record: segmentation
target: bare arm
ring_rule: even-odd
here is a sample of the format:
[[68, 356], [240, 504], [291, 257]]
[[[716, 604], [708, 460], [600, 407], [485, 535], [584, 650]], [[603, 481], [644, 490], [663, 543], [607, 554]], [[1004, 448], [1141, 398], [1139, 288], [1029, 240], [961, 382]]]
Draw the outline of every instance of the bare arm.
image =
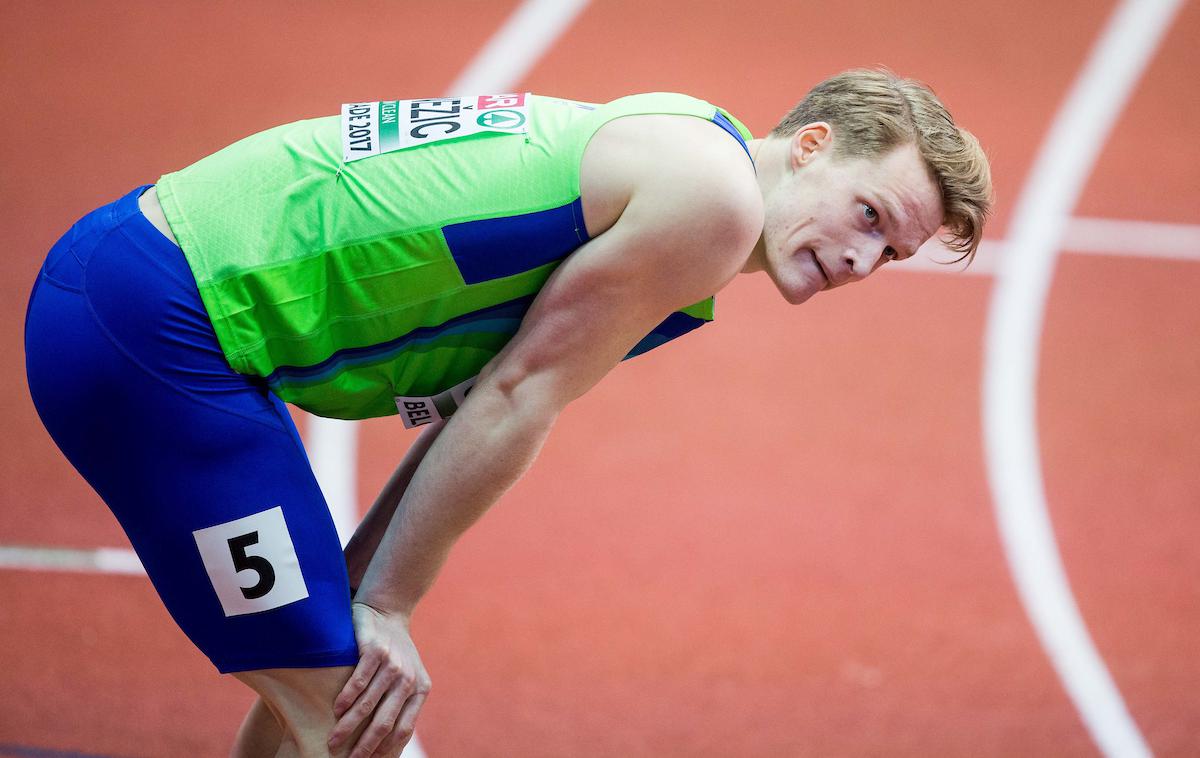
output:
[[402, 497], [422, 460], [445, 425], [445, 421], [439, 421], [423, 428], [420, 434], [410, 447], [347, 544], [344, 551], [351, 588], [357, 588], [390, 523]]
[[[730, 188], [721, 167], [660, 153], [639, 161], [628, 201], [614, 226], [569, 257], [555, 272], [539, 294], [516, 335], [485, 370], [464, 404], [448, 423], [413, 478], [361, 584], [357, 600], [381, 612], [398, 614], [406, 620], [432, 583], [457, 538], [489, 508], [531, 465], [564, 405], [585, 392], [618, 363], [638, 341], [673, 311], [698, 301], [720, 289], [736, 274], [761, 230], [761, 200], [756, 186]], [[731, 152], [737, 171], [748, 173], [744, 155]]]
[[[369, 717], [373, 723], [360, 740], [368, 752], [381, 740], [409, 733], [430, 686], [408, 631], [414, 608], [432, 584], [455, 542], [531, 465], [561, 410], [611, 370], [639, 341], [672, 312], [714, 294], [739, 272], [762, 229], [762, 199], [742, 150], [714, 127], [694, 119], [683, 119], [688, 123], [670, 134], [686, 137], [647, 142], [640, 150], [619, 150], [605, 162], [608, 185], [627, 190], [625, 203], [610, 205], [616, 223], [567, 258], [538, 293], [518, 332], [482, 372], [467, 399], [432, 442], [404, 490], [398, 470], [393, 492], [404, 491], [367, 568], [353, 606], [361, 659], [333, 706], [339, 719], [330, 742], [335, 746]], [[702, 151], [718, 140], [715, 157]]]

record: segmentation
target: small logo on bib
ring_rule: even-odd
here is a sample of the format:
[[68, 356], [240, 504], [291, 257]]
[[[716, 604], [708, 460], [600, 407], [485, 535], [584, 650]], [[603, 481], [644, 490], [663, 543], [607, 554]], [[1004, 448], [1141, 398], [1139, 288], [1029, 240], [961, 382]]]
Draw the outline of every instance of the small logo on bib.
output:
[[493, 129], [498, 129], [509, 130], [516, 129], [524, 125], [525, 121], [524, 115], [516, 111], [510, 110], [497, 110], [483, 113], [476, 120], [479, 125]]

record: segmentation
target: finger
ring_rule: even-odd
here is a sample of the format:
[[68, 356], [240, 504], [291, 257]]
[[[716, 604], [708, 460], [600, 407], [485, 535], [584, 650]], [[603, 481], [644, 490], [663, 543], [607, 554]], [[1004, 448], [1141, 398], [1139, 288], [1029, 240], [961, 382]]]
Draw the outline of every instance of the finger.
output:
[[350, 708], [346, 710], [337, 722], [330, 734], [329, 742], [330, 748], [335, 748], [370, 718], [393, 684], [399, 676], [399, 667], [385, 665], [378, 668], [367, 689], [359, 697]]
[[428, 695], [427, 691], [425, 692], [417, 691], [409, 698], [399, 716], [391, 734], [380, 746], [375, 754], [376, 758], [396, 758], [415, 733], [415, 724], [420, 711]]
[[368, 651], [363, 654], [350, 677], [334, 701], [334, 712], [335, 718], [340, 718], [358, 698], [371, 681], [383, 658], [382, 652]]
[[351, 752], [349, 758], [368, 758], [376, 753], [385, 739], [391, 735], [403, 706], [411, 691], [400, 682], [388, 691], [376, 709], [369, 727], [360, 735]]

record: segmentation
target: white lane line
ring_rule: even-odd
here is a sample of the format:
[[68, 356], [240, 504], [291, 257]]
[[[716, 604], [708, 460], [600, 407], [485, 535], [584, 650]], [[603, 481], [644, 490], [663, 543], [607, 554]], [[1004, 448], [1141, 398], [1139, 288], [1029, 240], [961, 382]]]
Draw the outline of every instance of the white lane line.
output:
[[116, 548], [78, 549], [12, 545], [0, 546], [0, 569], [139, 575], [145, 575], [144, 570], [139, 560], [132, 550]]
[[491, 38], [450, 87], [446, 95], [474, 94], [511, 89], [521, 82], [546, 52], [569, 27], [588, 3], [588, 0], [525, 0]]
[[[1144, 258], [1200, 263], [1200, 225], [1178, 224], [1127, 220], [1075, 217], [1068, 221], [1059, 249], [1063, 253]], [[984, 239], [973, 263], [964, 270], [961, 264], [949, 265], [937, 262], [953, 260], [957, 254], [944, 248], [935, 240], [928, 241], [913, 258], [900, 264], [886, 266], [881, 271], [890, 273], [914, 271], [974, 275], [994, 275], [998, 261], [1008, 255], [1009, 241]]]
[[1035, 390], [1041, 325], [1057, 252], [1067, 231], [1069, 216], [1112, 126], [1179, 7], [1179, 0], [1124, 0], [1113, 13], [1055, 119], [1018, 200], [1006, 253], [998, 262], [986, 333], [982, 405], [987, 472], [1001, 538], [1019, 596], [1045, 651], [1096, 744], [1108, 756], [1148, 756], [1151, 752], [1093, 643], [1076, 604], [1059, 554], [1045, 500], [1037, 435]]
[[358, 435], [357, 422], [309, 415], [305, 416], [304, 441], [312, 469], [325, 497], [341, 543], [344, 548], [360, 520], [357, 487]]
[[1200, 225], [1175, 224], [1125, 220], [1075, 217], [1069, 222], [1064, 246], [1066, 250], [1109, 255], [1131, 255], [1196, 262], [1200, 262]]
[[[446, 94], [474, 94], [512, 90], [566, 30], [587, 4], [588, 0], [525, 0], [515, 10], [450, 86]], [[333, 515], [344, 546], [359, 521], [356, 484], [357, 472], [357, 423], [310, 417], [307, 424], [307, 443], [314, 452], [310, 459]], [[402, 758], [426, 758], [415, 733], [402, 754]]]

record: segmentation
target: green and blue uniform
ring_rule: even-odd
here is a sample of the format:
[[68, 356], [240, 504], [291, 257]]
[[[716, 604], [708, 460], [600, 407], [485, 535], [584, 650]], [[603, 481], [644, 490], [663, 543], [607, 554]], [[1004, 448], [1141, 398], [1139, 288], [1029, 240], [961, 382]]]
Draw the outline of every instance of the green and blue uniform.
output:
[[[436, 396], [475, 376], [514, 334], [535, 295], [561, 260], [589, 240], [582, 218], [579, 169], [585, 146], [600, 127], [618, 117], [652, 113], [684, 114], [715, 121], [744, 143], [745, 128], [717, 107], [684, 95], [658, 93], [630, 96], [600, 106], [530, 95], [527, 132], [510, 134], [486, 133], [392, 152], [345, 164], [338, 116], [288, 124], [250, 137], [159, 181], [158, 192], [164, 213], [192, 268], [221, 345], [234, 371], [263, 378], [282, 399], [319, 415], [356, 419], [397, 413], [395, 397]], [[712, 298], [674, 313], [632, 350], [634, 356], [713, 319]]]
[[[389, 415], [424, 401], [425, 414], [405, 424], [451, 415], [464, 387], [515, 333], [524, 314], [555, 266], [587, 240], [580, 205], [579, 164], [588, 141], [601, 125], [619, 117], [653, 113], [684, 114], [710, 120], [743, 143], [748, 134], [731, 116], [713, 106], [683, 95], [651, 94], [596, 105], [530, 96], [522, 134], [475, 134], [345, 162], [339, 117], [301, 121], [254, 135], [159, 181], [158, 195], [179, 247], [156, 230], [137, 208], [143, 186], [81, 218], [52, 248], [31, 293], [25, 324], [26, 369], [33, 404], [57, 445], [118, 518], [172, 617], [220, 670], [351, 665], [357, 660], [346, 571], [338, 537], [284, 400], [322, 415], [349, 418]], [[713, 319], [711, 298], [669, 316], [630, 353], [643, 352]]]

